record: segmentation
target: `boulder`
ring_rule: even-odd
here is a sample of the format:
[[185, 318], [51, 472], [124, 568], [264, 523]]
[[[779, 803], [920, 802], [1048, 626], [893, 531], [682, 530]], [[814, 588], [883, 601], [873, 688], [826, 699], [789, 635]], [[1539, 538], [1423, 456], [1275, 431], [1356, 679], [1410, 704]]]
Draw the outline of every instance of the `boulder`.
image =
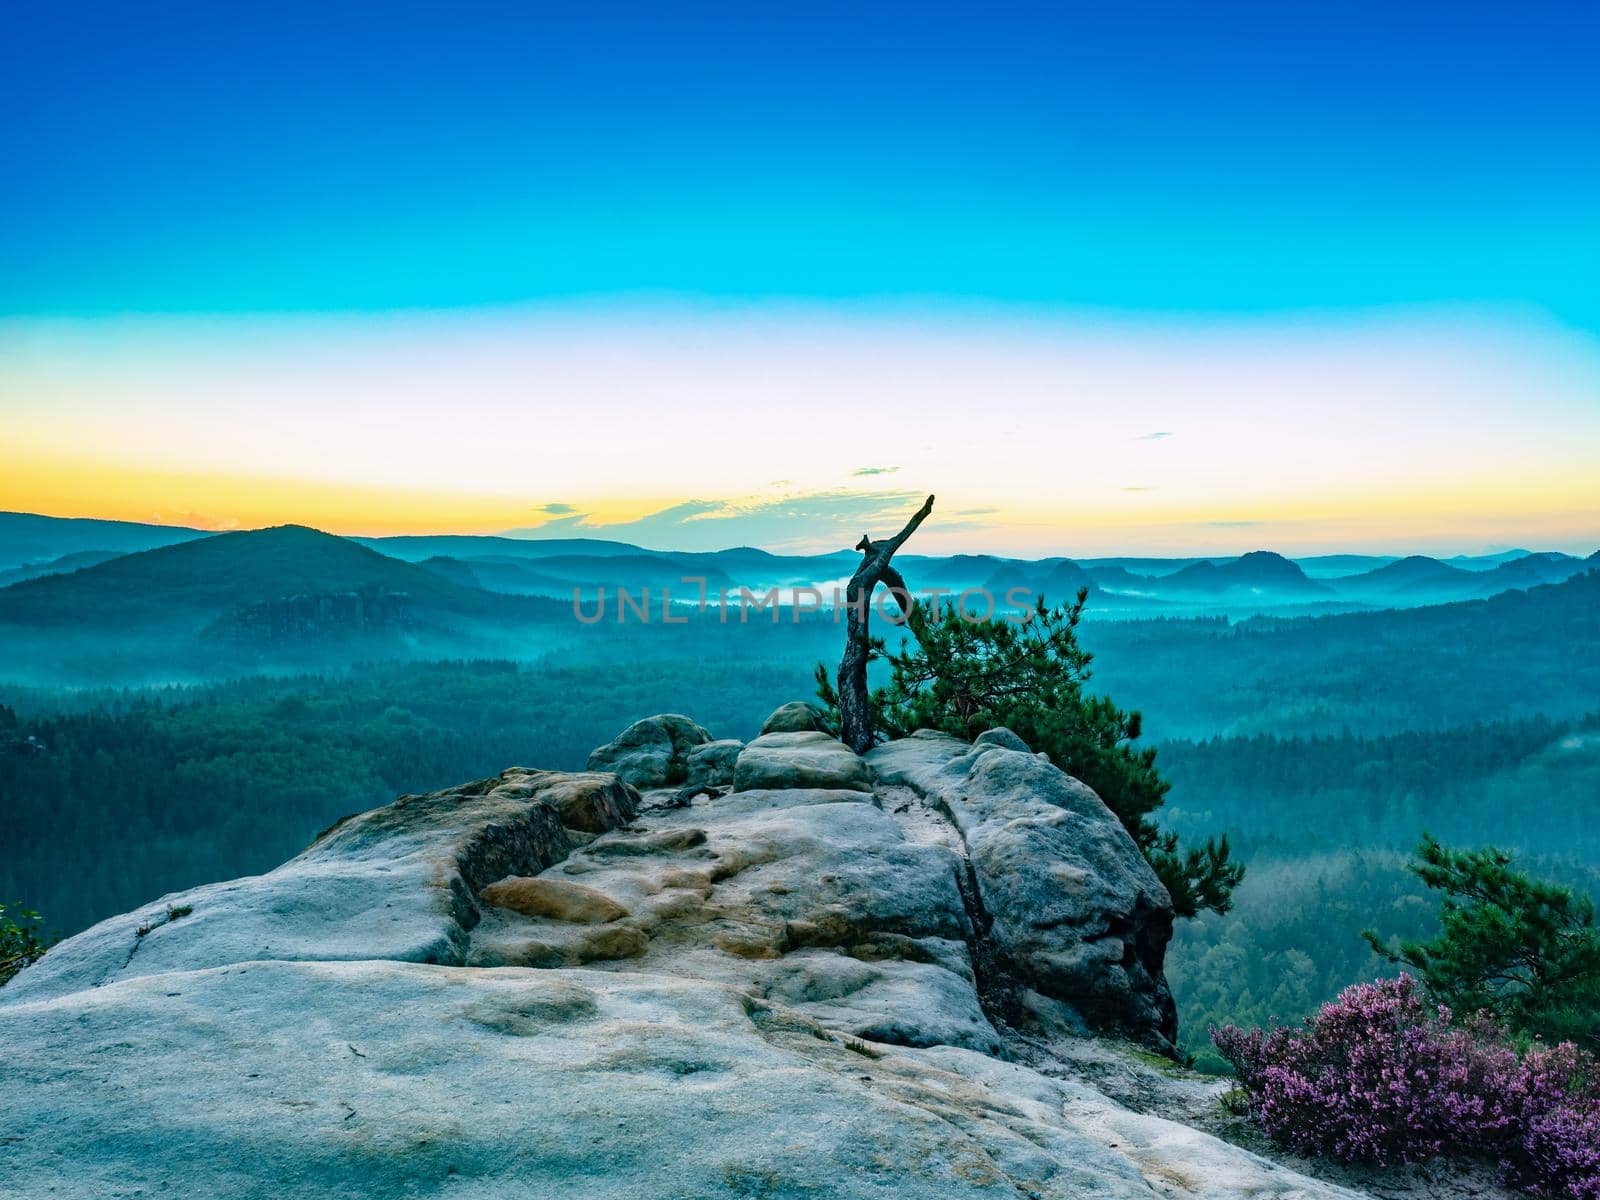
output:
[[915, 736], [878, 747], [866, 756], [878, 783], [907, 786], [949, 816], [961, 838], [997, 949], [1010, 972], [1040, 993], [1070, 1003], [1093, 1023], [1122, 1030], [1161, 1048], [1170, 1048], [1176, 1036], [1175, 1006], [1163, 972], [1165, 950], [1172, 933], [1173, 913], [1170, 897], [1119, 820], [1092, 790], [1025, 748], [1009, 731], [996, 731], [972, 745], [923, 730]]
[[688, 752], [686, 783], [693, 786], [712, 787], [732, 786], [736, 761], [745, 744], [735, 739], [721, 739], [695, 746]]
[[998, 727], [980, 734], [973, 742], [973, 747], [995, 746], [1027, 753], [1031, 752], [1029, 746], [1016, 734], [1006, 727]]
[[865, 764], [854, 752], [826, 733], [803, 731], [764, 734], [747, 745], [737, 758], [733, 784], [735, 792], [762, 789], [833, 789], [864, 792], [872, 790]]
[[828, 732], [822, 710], [813, 703], [802, 701], [792, 701], [781, 706], [768, 717], [760, 729], [761, 735], [789, 732]]
[[677, 714], [661, 714], [636, 721], [611, 742], [592, 751], [586, 764], [590, 772], [611, 772], [637, 789], [644, 790], [682, 784], [687, 781], [688, 753], [695, 747], [712, 741], [711, 734], [687, 717]]
[[578, 832], [599, 834], [630, 821], [636, 816], [641, 800], [636, 789], [611, 772], [570, 773], [513, 769], [504, 775], [505, 787], [532, 800], [542, 801], [554, 808], [564, 826]]

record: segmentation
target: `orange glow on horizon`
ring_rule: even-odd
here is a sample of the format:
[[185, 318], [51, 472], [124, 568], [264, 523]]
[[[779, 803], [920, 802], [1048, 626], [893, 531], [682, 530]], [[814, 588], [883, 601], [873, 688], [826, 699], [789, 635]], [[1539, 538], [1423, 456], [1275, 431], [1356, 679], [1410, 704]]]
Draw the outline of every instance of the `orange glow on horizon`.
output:
[[554, 313], [519, 309], [372, 318], [132, 318], [116, 321], [0, 321], [0, 506], [16, 510], [230, 529], [298, 522], [339, 534], [490, 533], [546, 527], [547, 535], [610, 538], [659, 549], [831, 550], [894, 522], [929, 490], [941, 497], [918, 548], [1022, 555], [1223, 554], [1252, 550], [1456, 553], [1512, 544], [1590, 553], [1600, 533], [1600, 344], [1575, 332], [1505, 314], [1377, 313], [1324, 321], [1134, 322], [1087, 314], [923, 313], [774, 308]]

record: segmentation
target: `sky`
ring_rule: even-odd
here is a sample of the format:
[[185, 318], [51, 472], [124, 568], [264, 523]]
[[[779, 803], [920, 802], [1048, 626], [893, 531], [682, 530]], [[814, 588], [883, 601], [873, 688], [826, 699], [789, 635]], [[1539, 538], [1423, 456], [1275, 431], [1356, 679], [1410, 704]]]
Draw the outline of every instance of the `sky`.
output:
[[1585, 4], [694, 5], [97, 5], [21, 0], [0, 11], [0, 508], [236, 528], [295, 521], [347, 533], [523, 531], [615, 537], [663, 548], [829, 549], [895, 526], [930, 491], [940, 498], [918, 548], [1052, 554], [1483, 550], [1514, 545], [1592, 552], [1600, 534], [1600, 6]]

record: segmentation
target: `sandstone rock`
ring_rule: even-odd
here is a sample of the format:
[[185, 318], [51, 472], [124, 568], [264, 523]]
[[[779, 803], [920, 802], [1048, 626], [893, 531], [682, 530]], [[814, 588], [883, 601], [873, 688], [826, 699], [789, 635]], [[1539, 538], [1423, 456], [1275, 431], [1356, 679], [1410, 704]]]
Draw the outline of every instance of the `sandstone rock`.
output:
[[611, 742], [592, 751], [589, 756], [587, 765], [590, 772], [612, 772], [627, 783], [641, 790], [664, 787], [686, 782], [688, 754], [692, 748], [712, 741], [710, 734], [687, 717], [677, 714], [661, 714], [636, 721]]
[[526, 915], [576, 923], [590, 924], [612, 922], [628, 915], [628, 910], [602, 893], [577, 884], [557, 879], [510, 877], [483, 888], [479, 897], [487, 904]]
[[827, 734], [813, 731], [764, 734], [753, 741], [738, 755], [734, 777], [734, 792], [762, 789], [802, 788], [807, 789], [832, 789], [867, 792], [871, 786], [865, 765], [854, 752]]
[[1246, 1200], [1335, 1200], [1351, 1196], [1172, 1123], [1128, 1113], [1093, 1092], [955, 1047], [898, 1050], [833, 1033], [786, 1007], [713, 983], [629, 972], [480, 970], [377, 961], [328, 963], [268, 961], [127, 980], [52, 1001], [2, 1007], [7, 1043], [0, 1088], [6, 1143], [0, 1150], [0, 1193], [8, 1197], [168, 1195], [223, 1200], [357, 1196], [583, 1197], [589, 1200], [758, 1196], [895, 1200], [1149, 1199], [1152, 1194]]
[[129, 977], [263, 959], [292, 960], [382, 959], [441, 963], [463, 963], [480, 913], [475, 897], [482, 888], [511, 874], [533, 874], [566, 856], [569, 841], [554, 807], [530, 798], [523, 773], [512, 773], [426, 796], [404, 796], [391, 805], [340, 821], [297, 857], [269, 873], [180, 892], [101, 923], [61, 944], [0, 991], [4, 1001], [51, 997]]
[[271, 874], [184, 892], [67, 940], [1, 990], [0, 1196], [172, 1195], [220, 1200], [341, 1196], [595, 1197], [1038, 1198], [1328, 1200], [1348, 1196], [1181, 1124], [1125, 1109], [1084, 1078], [1116, 1055], [1101, 1039], [1069, 1053], [1082, 1012], [1156, 1040], [1163, 1024], [1160, 890], [1094, 794], [998, 735], [975, 747], [936, 736], [913, 737], [872, 752], [875, 791], [861, 759], [816, 731], [759, 737], [737, 759], [744, 789], [679, 808], [647, 808], [610, 775], [518, 771], [348, 818]]
[[503, 787], [534, 800], [540, 800], [554, 807], [562, 824], [570, 829], [598, 834], [626, 823], [636, 817], [641, 799], [636, 789], [610, 772], [568, 773], [514, 769], [502, 777], [508, 781]]
[[745, 744], [735, 739], [721, 739], [695, 746], [689, 751], [686, 761], [686, 784], [695, 786], [723, 787], [732, 785], [736, 761]]
[[1165, 1048], [1176, 1036], [1175, 1007], [1162, 970], [1173, 919], [1170, 898], [1117, 818], [1090, 789], [1024, 749], [1006, 748], [1009, 735], [971, 745], [927, 731], [874, 749], [866, 758], [879, 782], [907, 786], [947, 813], [961, 835], [981, 904], [992, 921], [991, 934], [1009, 969], [1044, 995], [1067, 1001], [1093, 1023], [1121, 1029]]
[[972, 743], [974, 748], [986, 746], [997, 746], [1026, 753], [1032, 752], [1027, 744], [1016, 734], [1006, 727], [998, 727], [980, 734]]
[[781, 706], [768, 717], [760, 729], [760, 734], [792, 732], [827, 732], [827, 727], [821, 709], [811, 703], [803, 701], [792, 701]]

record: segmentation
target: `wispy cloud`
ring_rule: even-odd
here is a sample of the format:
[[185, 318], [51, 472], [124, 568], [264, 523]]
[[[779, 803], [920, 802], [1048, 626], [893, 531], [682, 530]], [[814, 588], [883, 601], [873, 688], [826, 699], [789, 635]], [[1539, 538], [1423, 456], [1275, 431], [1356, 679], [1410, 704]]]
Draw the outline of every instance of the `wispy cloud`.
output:
[[232, 531], [240, 528], [240, 523], [236, 517], [223, 517], [212, 514], [192, 511], [178, 511], [176, 512], [157, 512], [150, 514], [149, 519], [151, 523], [159, 525], [169, 525], [220, 532]]
[[542, 513], [552, 516], [561, 516], [578, 513], [576, 507], [568, 503], [554, 502], [534, 507], [533, 511]]
[[1174, 435], [1172, 431], [1155, 431], [1137, 436], [1134, 440], [1145, 441], [1150, 441], [1161, 440], [1170, 438]]
[[851, 475], [855, 477], [876, 476], [897, 473], [901, 468], [897, 466], [868, 466], [855, 469]]
[[1206, 527], [1213, 528], [1247, 528], [1262, 525], [1263, 521], [1255, 520], [1216, 520], [1201, 523]]
[[[687, 501], [627, 522], [603, 522], [581, 513], [557, 517], [534, 528], [505, 531], [507, 536], [532, 538], [593, 537], [629, 542], [658, 549], [713, 550], [742, 545], [757, 545], [776, 550], [813, 552], [849, 548], [864, 532], [880, 537], [897, 531], [924, 497], [911, 491], [856, 492], [835, 490], [795, 494], [785, 497]], [[941, 521], [938, 511], [933, 518], [942, 532], [983, 528], [984, 524], [974, 519], [989, 510], [962, 510]]]
[[1150, 492], [1156, 490], [1154, 486], [1146, 485], [1135, 485], [1133, 486], [1122, 486], [1119, 490], [1126, 493], [1137, 493]]

